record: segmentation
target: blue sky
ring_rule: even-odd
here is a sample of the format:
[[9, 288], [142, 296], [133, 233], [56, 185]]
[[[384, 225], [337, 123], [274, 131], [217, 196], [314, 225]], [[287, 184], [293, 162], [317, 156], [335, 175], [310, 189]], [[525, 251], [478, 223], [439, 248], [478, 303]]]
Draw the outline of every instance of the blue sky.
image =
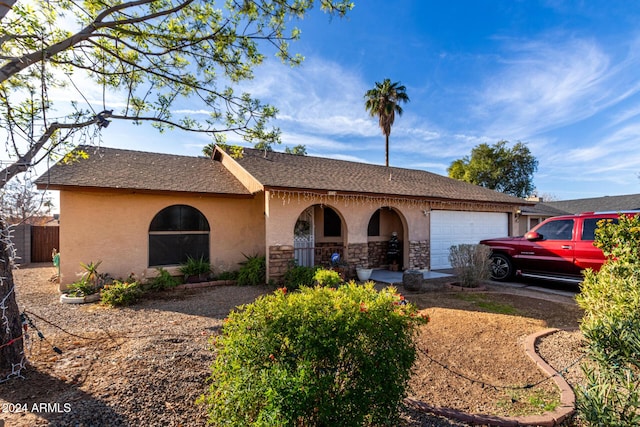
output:
[[[254, 95], [281, 110], [274, 124], [282, 129], [282, 144], [278, 150], [304, 143], [309, 154], [384, 165], [384, 138], [375, 120], [364, 111], [364, 92], [386, 78], [403, 83], [411, 100], [393, 126], [390, 139], [390, 165], [423, 169], [443, 175], [451, 162], [468, 154], [475, 145], [503, 140], [525, 142], [540, 164], [533, 181], [539, 193], [559, 200], [636, 193], [640, 193], [640, 149], [640, 1], [583, 1], [451, 0], [445, 1], [407, 0], [355, 0], [356, 6], [346, 19], [331, 18], [317, 10], [296, 24], [302, 31], [302, 39], [291, 48], [307, 57], [302, 67], [291, 69], [272, 57], [256, 70], [256, 78], [244, 86]], [[103, 134], [101, 144], [113, 147], [196, 155], [209, 140], [203, 136], [174, 131], [161, 135], [151, 129], [115, 122]]]

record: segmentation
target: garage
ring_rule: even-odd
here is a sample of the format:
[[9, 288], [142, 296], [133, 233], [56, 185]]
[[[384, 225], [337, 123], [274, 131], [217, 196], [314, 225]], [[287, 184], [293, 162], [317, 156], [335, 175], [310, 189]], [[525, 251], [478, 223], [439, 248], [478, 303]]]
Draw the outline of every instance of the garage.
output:
[[450, 268], [448, 257], [450, 246], [460, 244], [475, 244], [486, 238], [508, 236], [508, 213], [454, 211], [436, 210], [431, 212], [430, 225], [431, 269], [443, 269]]

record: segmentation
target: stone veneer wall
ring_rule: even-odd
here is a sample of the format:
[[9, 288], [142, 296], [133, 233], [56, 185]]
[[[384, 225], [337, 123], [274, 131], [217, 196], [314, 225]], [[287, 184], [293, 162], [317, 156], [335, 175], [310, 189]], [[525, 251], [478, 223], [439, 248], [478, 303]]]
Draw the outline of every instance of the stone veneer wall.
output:
[[331, 264], [331, 255], [336, 251], [340, 256], [341, 260], [344, 260], [344, 247], [342, 242], [315, 242], [315, 250], [314, 259], [315, 265], [319, 265], [327, 267]]
[[286, 246], [269, 246], [269, 277], [266, 277], [267, 281], [273, 280], [276, 282], [281, 282], [292, 260], [294, 260], [294, 250], [293, 246], [284, 245]]
[[[371, 241], [367, 243], [368, 247], [368, 264], [370, 268], [377, 268], [390, 265], [389, 264], [387, 256], [388, 248], [388, 241]], [[404, 245], [403, 241], [399, 241], [400, 252], [398, 261], [401, 267], [403, 264], [403, 251]]]
[[362, 267], [367, 268], [369, 267], [368, 250], [368, 243], [354, 243], [348, 245], [347, 252], [347, 258], [350, 270], [348, 271], [350, 277], [355, 277], [356, 273], [356, 268]]
[[429, 266], [430, 258], [430, 246], [428, 240], [424, 240], [420, 241], [409, 241], [409, 263], [408, 268], [413, 269], [424, 269]]
[[373, 268], [380, 267], [387, 264], [387, 259], [388, 241], [369, 241], [368, 244], [368, 265]]

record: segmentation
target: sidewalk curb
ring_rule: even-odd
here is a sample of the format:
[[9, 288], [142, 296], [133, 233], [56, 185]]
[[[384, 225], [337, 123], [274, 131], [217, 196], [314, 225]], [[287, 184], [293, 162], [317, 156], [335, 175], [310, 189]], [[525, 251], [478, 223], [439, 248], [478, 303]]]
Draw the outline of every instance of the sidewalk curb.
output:
[[573, 415], [575, 411], [575, 395], [572, 389], [563, 377], [549, 365], [536, 353], [535, 346], [538, 339], [559, 331], [559, 329], [546, 329], [530, 335], [525, 338], [524, 348], [525, 352], [542, 371], [554, 380], [561, 393], [559, 407], [553, 411], [538, 415], [515, 417], [505, 417], [480, 414], [470, 414], [453, 409], [432, 406], [424, 402], [408, 398], [404, 399], [405, 404], [417, 410], [475, 425], [486, 425], [502, 427], [536, 426], [551, 427], [559, 425]]

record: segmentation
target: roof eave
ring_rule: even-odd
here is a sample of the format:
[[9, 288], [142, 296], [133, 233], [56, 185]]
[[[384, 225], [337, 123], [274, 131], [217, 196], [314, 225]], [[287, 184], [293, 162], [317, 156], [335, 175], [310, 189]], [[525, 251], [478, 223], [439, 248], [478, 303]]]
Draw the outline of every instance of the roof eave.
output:
[[256, 196], [250, 193], [243, 194], [235, 193], [204, 192], [161, 189], [124, 188], [120, 187], [101, 187], [91, 186], [69, 185], [38, 183], [36, 185], [38, 190], [47, 191], [71, 191], [94, 192], [112, 192], [132, 194], [164, 195], [171, 194], [178, 194], [183, 195], [204, 197], [241, 198], [250, 199]]
[[427, 196], [385, 193], [348, 191], [297, 187], [283, 186], [270, 186], [264, 185], [264, 191], [286, 191], [316, 194], [326, 196], [335, 196], [339, 195], [354, 196], [362, 196], [376, 198], [404, 199], [430, 201], [443, 202], [464, 202], [497, 204], [509, 206], [535, 205], [535, 203], [524, 203], [519, 199], [512, 202], [508, 201], [486, 200], [476, 200], [460, 198], [449, 198], [434, 196]]

